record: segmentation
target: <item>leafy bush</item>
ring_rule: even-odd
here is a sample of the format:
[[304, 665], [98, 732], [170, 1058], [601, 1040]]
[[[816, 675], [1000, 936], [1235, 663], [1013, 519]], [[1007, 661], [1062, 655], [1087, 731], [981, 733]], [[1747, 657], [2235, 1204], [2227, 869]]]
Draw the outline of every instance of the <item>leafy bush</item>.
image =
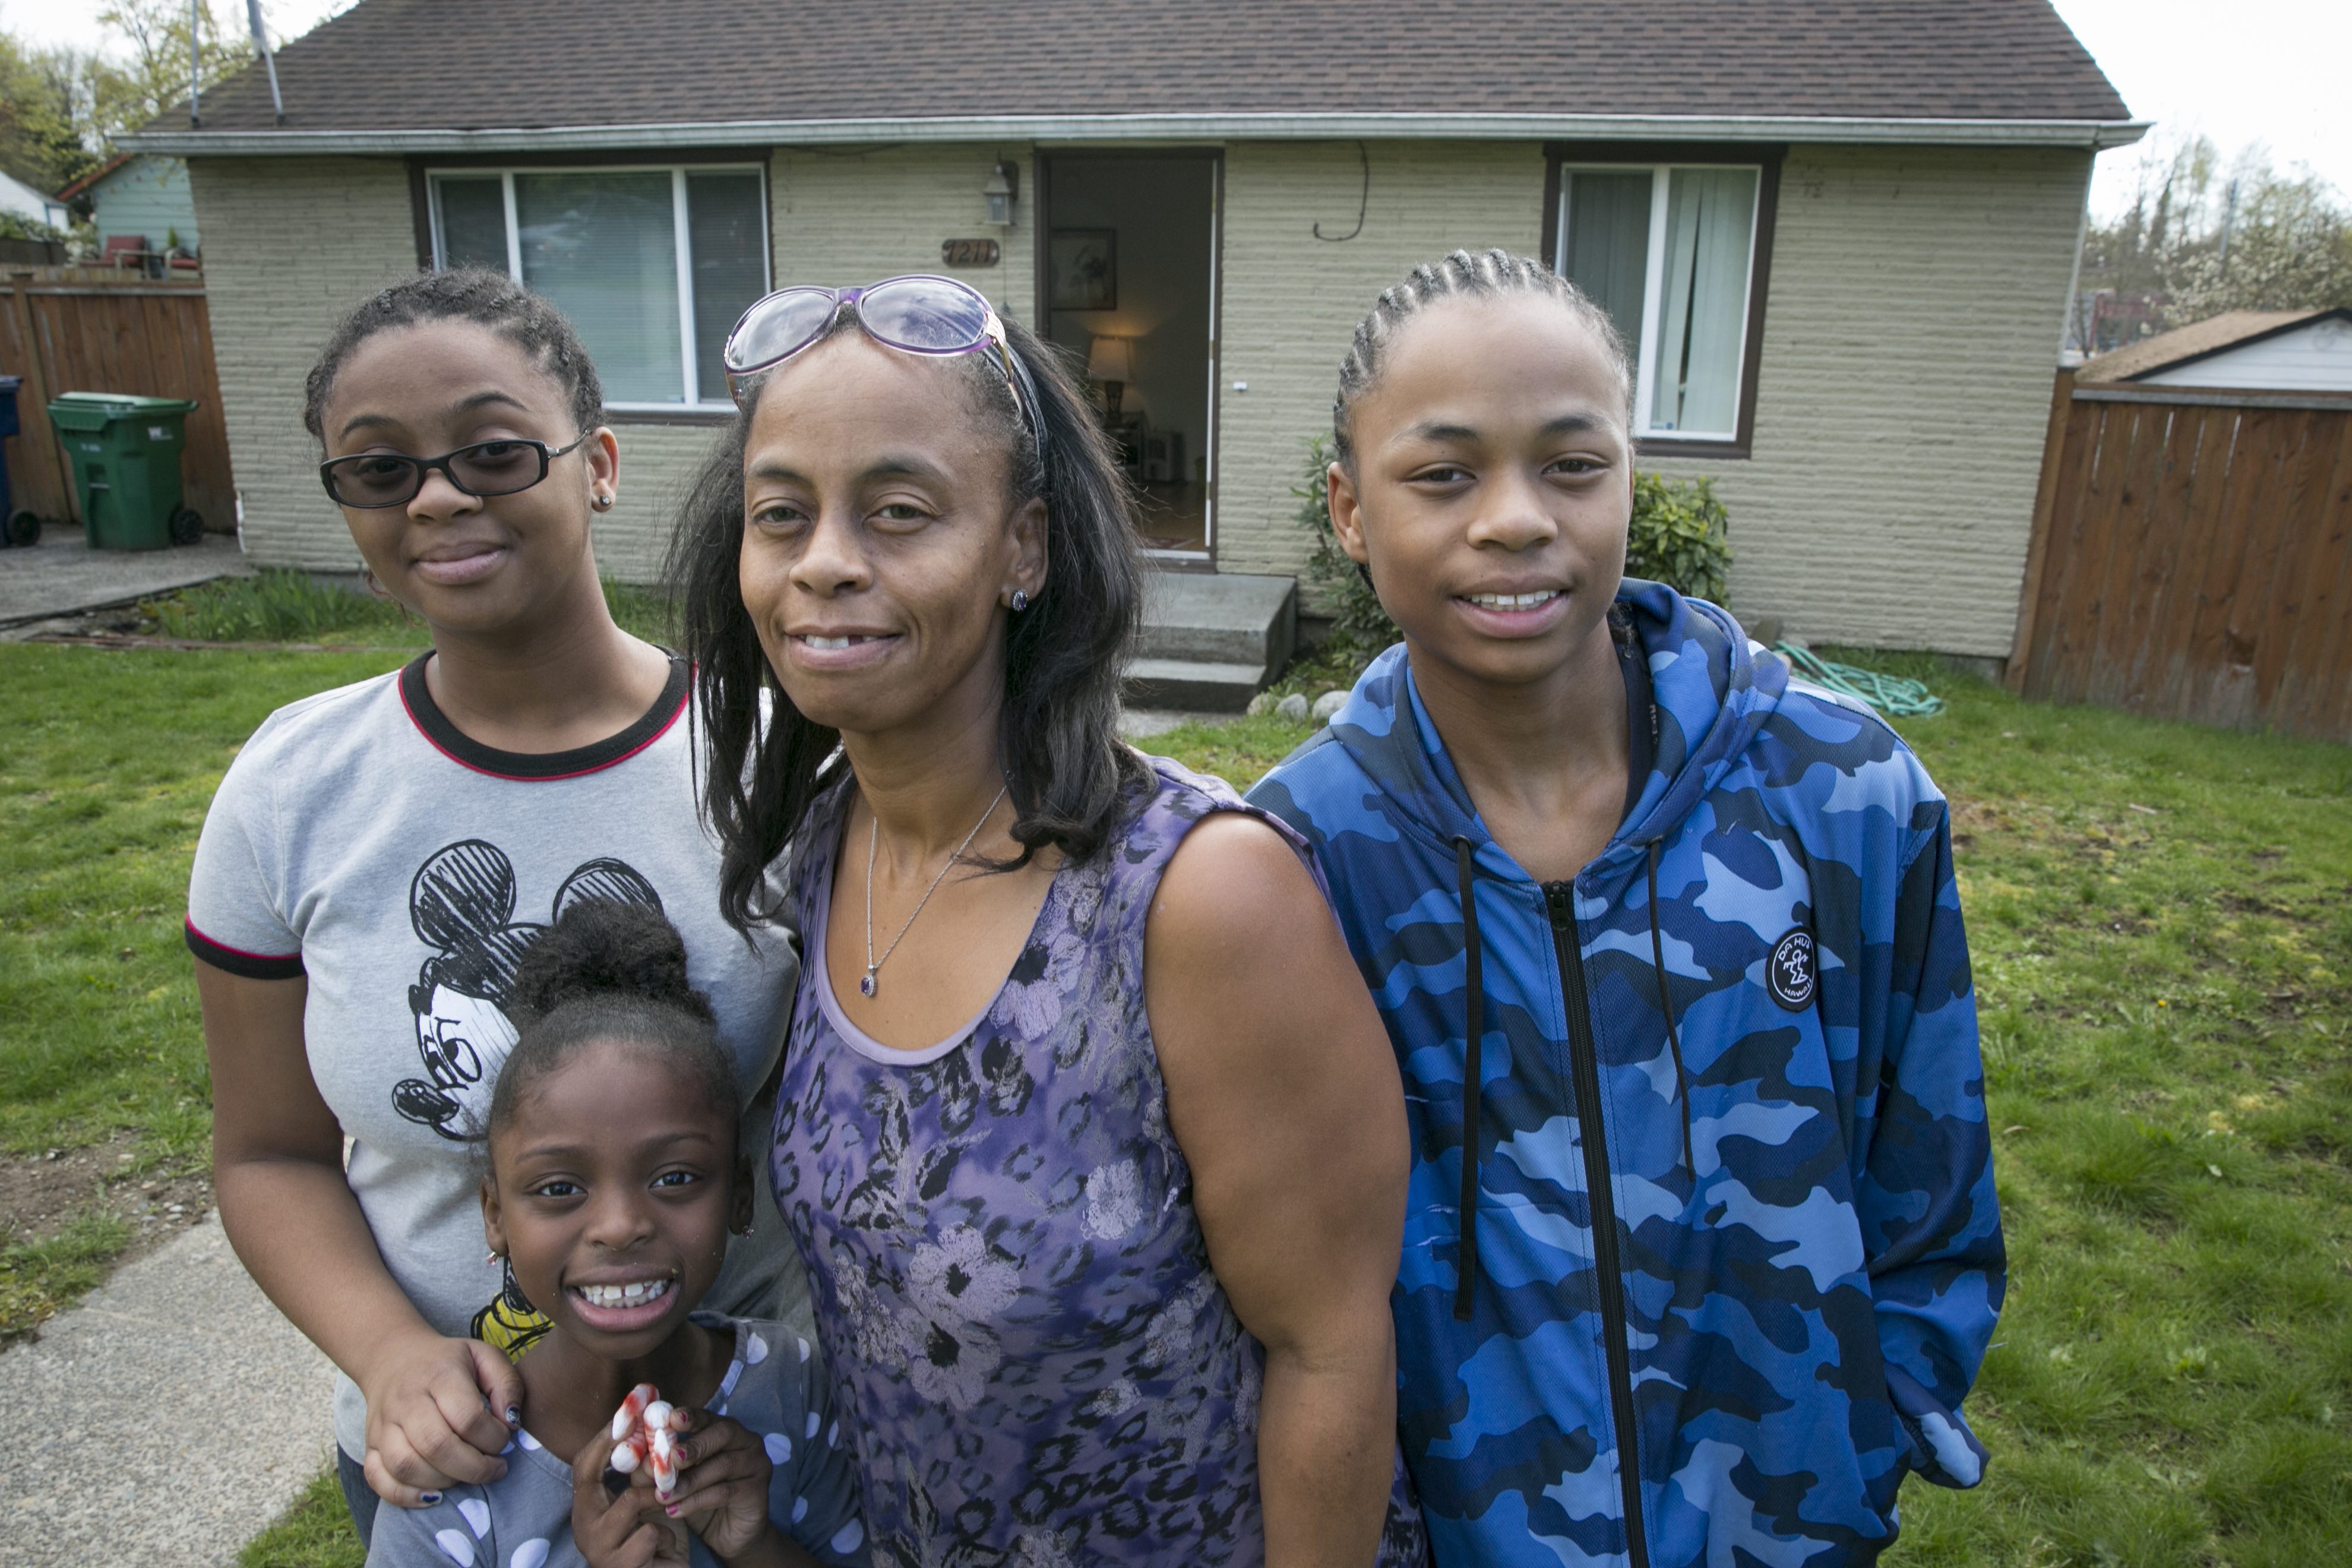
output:
[[14, 211], [0, 210], [0, 238], [50, 242], [61, 244], [69, 243], [71, 237], [66, 231]]
[[1666, 583], [1684, 595], [1725, 604], [1732, 553], [1727, 539], [1727, 513], [1712, 490], [1712, 479], [1670, 480], [1658, 474], [1637, 472], [1633, 477], [1633, 501], [1625, 569], [1628, 575]]
[[[1636, 472], [1627, 548], [1626, 574], [1664, 582], [1686, 595], [1725, 603], [1732, 553], [1727, 539], [1727, 515], [1709, 479], [1670, 480], [1657, 474]], [[1334, 618], [1333, 641], [1368, 657], [1398, 639], [1398, 631], [1380, 604], [1367, 573], [1343, 552], [1329, 521], [1327, 469], [1333, 457], [1328, 437], [1318, 437], [1307, 443], [1305, 482], [1290, 489], [1301, 501], [1295, 517], [1315, 538], [1307, 574]]]
[[1319, 435], [1307, 443], [1305, 484], [1292, 487], [1291, 493], [1301, 500], [1295, 516], [1314, 536], [1315, 544], [1307, 573], [1334, 619], [1330, 641], [1339, 650], [1360, 651], [1364, 660], [1398, 639], [1400, 634], [1380, 603], [1366, 571], [1345, 553], [1335, 535], [1328, 510], [1328, 468], [1334, 458], [1329, 438]]

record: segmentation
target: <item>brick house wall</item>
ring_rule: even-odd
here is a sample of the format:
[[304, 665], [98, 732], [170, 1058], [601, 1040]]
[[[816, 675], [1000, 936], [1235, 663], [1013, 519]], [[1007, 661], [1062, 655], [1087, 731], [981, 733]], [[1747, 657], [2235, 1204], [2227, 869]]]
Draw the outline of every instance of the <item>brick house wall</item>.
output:
[[[1790, 630], [1819, 639], [1998, 657], [2008, 652], [2038, 471], [2051, 375], [2091, 160], [2088, 151], [1798, 145], [1783, 164], [1750, 458], [1644, 461], [1672, 475], [1712, 474], [1733, 516], [1735, 609], [1782, 616]], [[1361, 174], [1353, 142], [1234, 142], [1225, 148], [1221, 220], [1217, 554], [1223, 572], [1297, 573], [1308, 542], [1292, 520], [1304, 440], [1327, 428], [1337, 365], [1356, 320], [1410, 265], [1462, 246], [1540, 250], [1546, 155], [1536, 143], [1374, 142], [1363, 232], [1343, 244], [1316, 239], [1353, 226]], [[365, 293], [414, 269], [415, 235], [405, 166], [399, 159], [193, 159], [231, 446], [252, 550], [260, 560], [337, 571], [357, 564], [341, 521], [320, 491], [299, 416], [302, 378], [336, 316]], [[770, 159], [774, 279], [849, 281], [938, 268], [942, 238], [995, 233], [1005, 252], [1000, 267], [964, 274], [1013, 318], [1035, 314], [1034, 167], [1026, 147], [940, 144], [860, 150], [778, 149]], [[646, 580], [657, 570], [679, 500], [714, 426], [636, 415], [622, 425], [621, 502], [597, 524], [600, 563], [624, 579]], [[1021, 202], [1009, 231], [980, 225], [980, 185], [1000, 154], [1022, 164]]]
[[[1816, 639], [2003, 658], [2009, 651], [2042, 447], [2052, 374], [2092, 160], [2086, 151], [1797, 145], [1783, 163], [1751, 457], [1697, 460], [1646, 454], [1641, 465], [1679, 478], [1712, 475], [1729, 511], [1736, 555], [1730, 597], [1741, 614], [1780, 614], [1790, 630]], [[1291, 520], [1305, 438], [1328, 429], [1338, 363], [1362, 312], [1411, 266], [1454, 248], [1496, 245], [1536, 255], [1542, 242], [1545, 155], [1528, 143], [1370, 143], [1371, 190], [1362, 236], [1340, 245], [1313, 238], [1351, 227], [1362, 170], [1351, 144], [1241, 143], [1226, 153], [1219, 567], [1292, 574], [1303, 569], [1308, 541]]]
[[1790, 631], [1816, 640], [2004, 658], [2010, 653], [2047, 423], [2050, 391], [2093, 156], [2086, 151], [1847, 147], [1792, 146], [1782, 172], [1751, 458], [1646, 464], [1672, 476], [1713, 474], [1730, 514], [1735, 557], [1730, 599], [1740, 615], [1780, 614]]
[[[1003, 315], [1035, 324], [1034, 169], [1028, 147], [949, 143], [868, 149], [779, 149], [770, 161], [774, 281], [780, 286], [794, 282], [863, 283], [906, 272], [950, 270], [985, 294]], [[992, 228], [982, 224], [982, 185], [1000, 155], [1019, 166], [1019, 198], [1010, 227]], [[950, 237], [995, 237], [1003, 258], [994, 268], [942, 269], [940, 242]]]
[[[372, 291], [415, 272], [416, 245], [407, 167], [400, 158], [194, 158], [189, 165], [205, 235], [208, 291], [235, 473], [245, 501], [247, 548], [261, 562], [321, 571], [357, 571], [360, 563], [340, 513], [327, 501], [315, 475], [320, 454], [300, 423], [304, 379], [338, 318]], [[1034, 314], [1034, 241], [1024, 222], [996, 232], [981, 224], [981, 187], [1000, 153], [994, 147], [946, 145], [815, 153], [780, 148], [770, 160], [772, 276], [776, 280], [871, 280], [898, 272], [939, 269], [941, 239], [997, 234], [1004, 254], [998, 268], [962, 274], [1017, 319]], [[614, 416], [622, 455], [617, 505], [594, 523], [599, 568], [629, 582], [657, 577], [678, 508], [721, 422], [630, 413]], [[1034, 188], [1025, 149], [1003, 150], [1021, 163], [1024, 203]]]
[[243, 503], [246, 548], [261, 563], [324, 571], [358, 571], [359, 559], [340, 513], [323, 494], [315, 469], [320, 455], [301, 422], [306, 376], [336, 321], [360, 299], [415, 270], [415, 249], [404, 163], [395, 159], [296, 157], [189, 161], [191, 185], [205, 240], [207, 304], [234, 476]]
[[[1503, 247], [1531, 256], [1538, 251], [1546, 158], [1540, 145], [1522, 142], [1371, 142], [1365, 146], [1370, 174], [1368, 197], [1355, 142], [1234, 144], [1226, 149], [1223, 199], [1217, 552], [1220, 570], [1294, 575], [1303, 570], [1312, 542], [1293, 519], [1307, 438], [1328, 430], [1338, 368], [1360, 317], [1411, 266], [1459, 247]], [[1362, 232], [1350, 241], [1320, 241], [1313, 231], [1343, 236], [1353, 227], [1360, 197], [1366, 207]]]

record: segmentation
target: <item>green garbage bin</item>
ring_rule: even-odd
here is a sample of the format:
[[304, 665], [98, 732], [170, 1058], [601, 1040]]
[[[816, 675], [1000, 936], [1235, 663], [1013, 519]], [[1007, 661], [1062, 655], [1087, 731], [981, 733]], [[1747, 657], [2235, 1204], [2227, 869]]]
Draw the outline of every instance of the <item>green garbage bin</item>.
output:
[[202, 517], [184, 504], [181, 466], [185, 418], [198, 405], [185, 400], [68, 392], [51, 401], [47, 408], [55, 432], [69, 460], [89, 546], [96, 549], [148, 550], [198, 542], [203, 533]]

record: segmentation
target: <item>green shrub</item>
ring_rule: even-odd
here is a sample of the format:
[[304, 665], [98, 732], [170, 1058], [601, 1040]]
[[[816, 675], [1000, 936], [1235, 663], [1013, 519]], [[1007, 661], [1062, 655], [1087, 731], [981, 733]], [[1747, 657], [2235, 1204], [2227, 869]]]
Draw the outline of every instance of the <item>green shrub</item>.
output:
[[63, 244], [69, 242], [71, 237], [64, 230], [14, 211], [0, 211], [0, 238], [50, 242]]
[[[1732, 553], [1727, 539], [1727, 515], [1709, 479], [1670, 480], [1657, 474], [1638, 472], [1633, 476], [1633, 501], [1627, 544], [1626, 574], [1666, 583], [1685, 595], [1724, 604]], [[1334, 619], [1332, 639], [1367, 657], [1398, 639], [1399, 633], [1378, 600], [1367, 574], [1341, 550], [1329, 520], [1327, 469], [1333, 457], [1328, 438], [1319, 436], [1307, 442], [1304, 482], [1290, 490], [1301, 501], [1295, 516], [1316, 539], [1307, 574]]]
[[1335, 535], [1328, 510], [1328, 469], [1334, 458], [1329, 438], [1319, 435], [1307, 442], [1304, 484], [1292, 487], [1291, 493], [1301, 500], [1295, 518], [1315, 536], [1315, 547], [1307, 566], [1308, 580], [1322, 591], [1320, 596], [1334, 620], [1330, 641], [1339, 650], [1360, 653], [1360, 663], [1397, 640], [1400, 634], [1377, 598], [1367, 573], [1344, 552]]
[[1725, 604], [1732, 553], [1727, 539], [1727, 513], [1712, 490], [1712, 479], [1670, 480], [1655, 473], [1635, 472], [1625, 572], [1629, 575], [1665, 583], [1685, 595]]

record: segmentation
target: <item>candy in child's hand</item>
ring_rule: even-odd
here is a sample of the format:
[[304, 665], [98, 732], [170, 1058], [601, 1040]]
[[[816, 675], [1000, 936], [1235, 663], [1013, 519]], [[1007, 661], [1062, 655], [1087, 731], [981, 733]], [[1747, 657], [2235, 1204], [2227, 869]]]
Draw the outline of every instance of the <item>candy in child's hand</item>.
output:
[[610, 1468], [625, 1476], [638, 1468], [641, 1459], [635, 1443], [632, 1440], [617, 1444], [609, 1458]]
[[645, 1418], [647, 1449], [646, 1463], [654, 1480], [656, 1497], [666, 1502], [676, 1490], [675, 1436], [668, 1424], [671, 1412], [667, 1405], [657, 1404], [647, 1408]]
[[618, 1442], [627, 1437], [631, 1428], [650, 1405], [658, 1401], [659, 1396], [655, 1385], [641, 1383], [631, 1390], [614, 1417], [611, 1431], [612, 1439]]

